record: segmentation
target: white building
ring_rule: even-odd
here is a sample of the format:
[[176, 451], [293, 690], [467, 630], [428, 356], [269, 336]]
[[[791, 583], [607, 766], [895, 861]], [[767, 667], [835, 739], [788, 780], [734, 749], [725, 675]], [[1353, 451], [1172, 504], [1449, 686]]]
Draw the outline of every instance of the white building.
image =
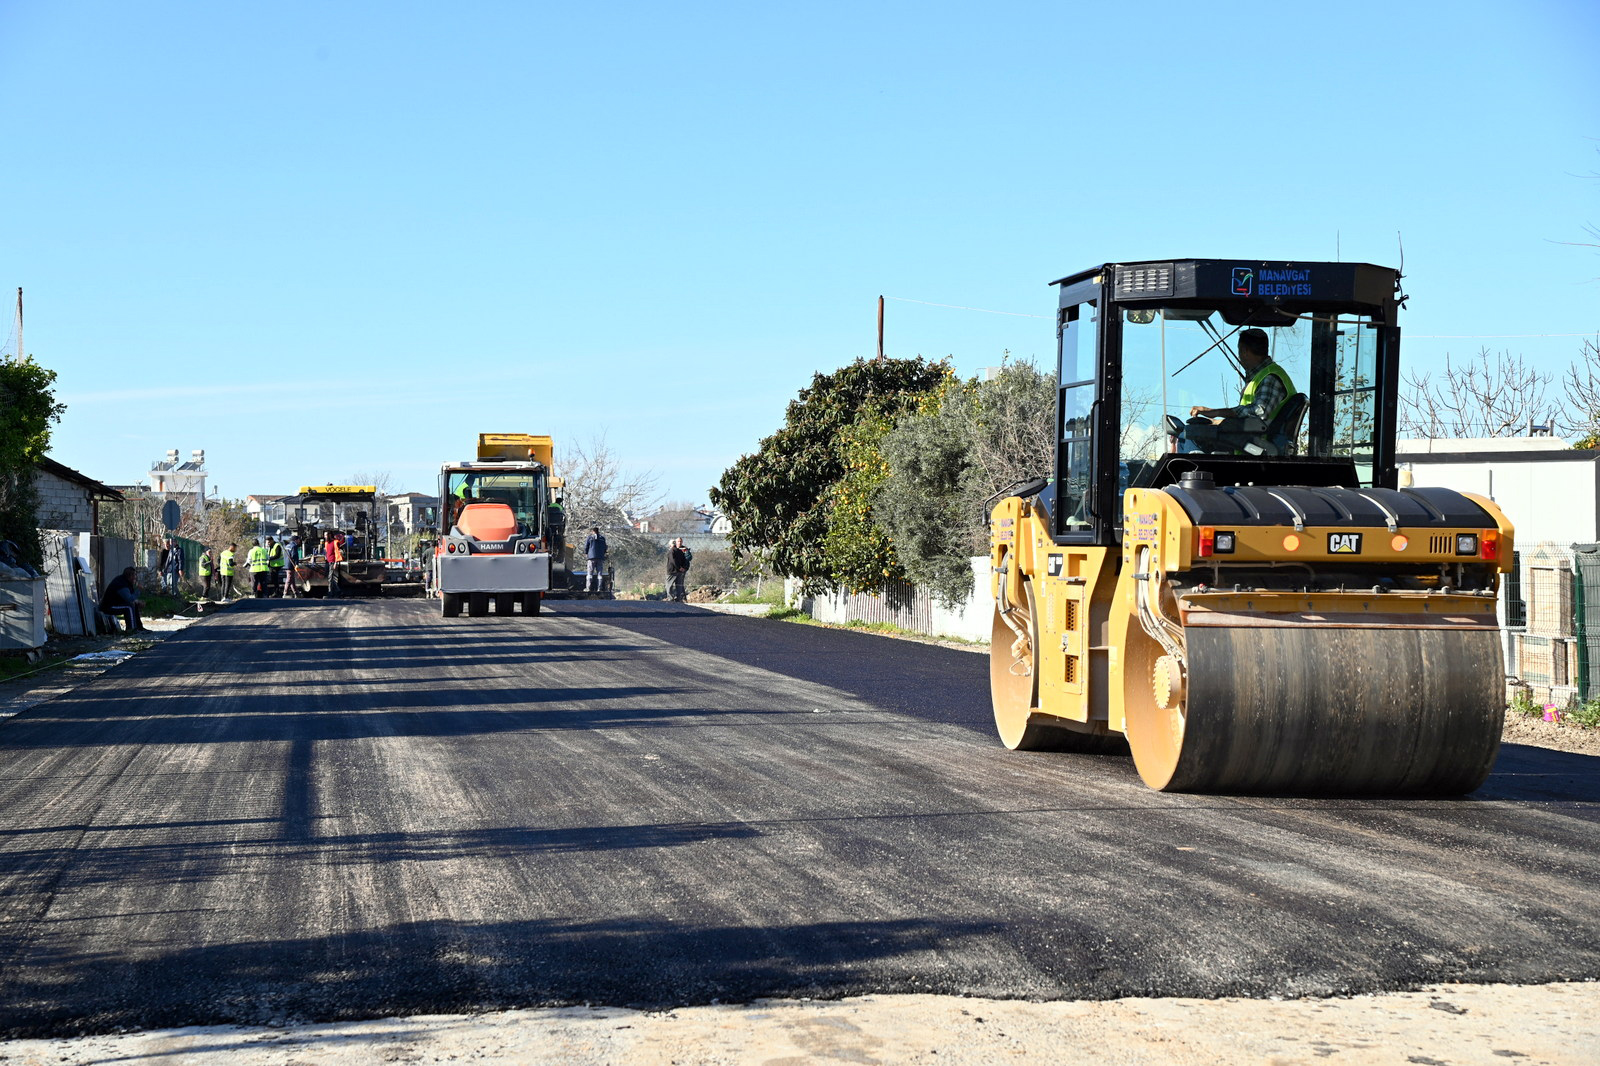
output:
[[439, 502], [437, 497], [417, 492], [405, 492], [386, 497], [386, 519], [390, 534], [414, 535], [426, 528], [436, 528]]
[[1440, 440], [1398, 440], [1397, 459], [1403, 485], [1408, 474], [1413, 485], [1445, 487], [1488, 497], [1499, 505], [1514, 526], [1517, 545], [1556, 541], [1564, 545], [1600, 542], [1600, 450], [1576, 450], [1558, 437], [1531, 437]]
[[206, 492], [207, 473], [204, 467], [205, 453], [200, 449], [192, 450], [189, 460], [180, 460], [180, 453], [176, 448], [166, 452], [166, 458], [152, 462], [149, 477], [152, 493], [165, 498], [184, 497], [203, 499]]
[[288, 520], [288, 507], [283, 496], [271, 494], [252, 494], [245, 497], [245, 512], [256, 522], [271, 525], [285, 525]]

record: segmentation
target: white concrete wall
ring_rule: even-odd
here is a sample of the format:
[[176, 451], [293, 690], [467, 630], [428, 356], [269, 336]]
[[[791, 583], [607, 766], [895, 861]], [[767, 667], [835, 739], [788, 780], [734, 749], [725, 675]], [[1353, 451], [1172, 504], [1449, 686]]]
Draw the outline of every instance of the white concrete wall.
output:
[[1430, 463], [1419, 459], [1408, 464], [1414, 485], [1445, 487], [1487, 496], [1499, 505], [1513, 524], [1517, 542], [1553, 541], [1564, 544], [1591, 543], [1600, 539], [1600, 490], [1597, 486], [1597, 465], [1592, 458], [1584, 456], [1568, 461], [1546, 459], [1539, 461], [1492, 460], [1478, 463]]
[[908, 630], [929, 635], [987, 642], [991, 635], [994, 605], [990, 587], [989, 556], [972, 557], [973, 588], [965, 602], [954, 608], [947, 607], [925, 589], [908, 589], [889, 595], [835, 593], [828, 596], [800, 597], [797, 580], [787, 579], [785, 583], [785, 601], [820, 621], [838, 624], [853, 622], [888, 622]]

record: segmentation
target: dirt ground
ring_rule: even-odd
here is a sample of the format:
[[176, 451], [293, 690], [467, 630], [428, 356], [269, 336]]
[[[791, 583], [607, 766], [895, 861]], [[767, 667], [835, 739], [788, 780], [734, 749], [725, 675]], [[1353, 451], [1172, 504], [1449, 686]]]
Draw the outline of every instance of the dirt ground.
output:
[[693, 1064], [699, 1066], [916, 1063], [967, 1066], [1013, 1063], [1095, 1066], [1237, 1066], [1241, 1063], [1459, 1066], [1590, 1066], [1600, 1059], [1600, 983], [1533, 986], [1444, 986], [1408, 993], [1297, 1001], [1157, 999], [1039, 1003], [919, 995], [862, 997], [834, 1002], [762, 1001], [740, 1006], [704, 1006], [650, 1014], [615, 1008], [576, 1007], [270, 1028], [194, 1028], [79, 1038], [0, 1042], [0, 1062], [24, 1066], [114, 1062], [174, 1066], [495, 1062], [584, 1066]]

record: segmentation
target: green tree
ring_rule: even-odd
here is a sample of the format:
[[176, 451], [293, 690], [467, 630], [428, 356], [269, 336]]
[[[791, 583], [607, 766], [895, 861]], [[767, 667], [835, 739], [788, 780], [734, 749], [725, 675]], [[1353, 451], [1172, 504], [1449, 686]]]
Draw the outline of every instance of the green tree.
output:
[[43, 562], [36, 516], [38, 501], [35, 464], [48, 450], [52, 423], [58, 422], [65, 407], [55, 402], [53, 390], [56, 374], [25, 357], [0, 361], [0, 539], [15, 542], [22, 560], [37, 568]]
[[861, 515], [849, 516], [843, 508], [863, 503], [848, 488], [841, 494], [838, 485], [849, 474], [852, 448], [863, 444], [863, 438], [852, 432], [863, 417], [892, 419], [915, 406], [917, 399], [950, 375], [947, 363], [917, 359], [858, 360], [826, 375], [818, 373], [788, 406], [784, 426], [761, 442], [758, 452], [744, 456], [725, 471], [710, 499], [731, 521], [730, 544], [739, 556], [752, 556], [771, 566], [774, 573], [799, 578], [808, 591], [821, 591], [854, 581], [869, 568], [873, 558], [859, 541], [842, 533], [829, 542], [829, 533], [835, 521], [859, 522]]
[[823, 548], [832, 581], [852, 592], [878, 590], [891, 581], [904, 580], [906, 576], [896, 557], [892, 543], [876, 519], [873, 499], [890, 472], [881, 452], [881, 442], [893, 427], [893, 419], [874, 403], [862, 411], [856, 422], [841, 432], [840, 443], [845, 472], [825, 493], [825, 509], [828, 519]]
[[1023, 479], [1051, 475], [1054, 461], [1055, 389], [1053, 381], [1028, 363], [1006, 365], [992, 381], [948, 382], [932, 403], [902, 417], [881, 444], [886, 473], [874, 495], [875, 512], [908, 578], [954, 606], [972, 592], [971, 556], [988, 552], [986, 501], [1007, 487]]

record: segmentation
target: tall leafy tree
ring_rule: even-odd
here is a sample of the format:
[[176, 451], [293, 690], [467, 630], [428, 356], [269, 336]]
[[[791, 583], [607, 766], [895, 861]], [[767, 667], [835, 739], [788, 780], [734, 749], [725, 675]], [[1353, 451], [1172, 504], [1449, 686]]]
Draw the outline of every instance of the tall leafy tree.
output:
[[936, 401], [902, 417], [882, 441], [881, 450], [886, 472], [874, 495], [875, 515], [892, 543], [897, 560], [910, 580], [931, 590], [948, 604], [960, 603], [971, 593], [971, 557], [988, 551], [986, 501], [1016, 481], [1053, 473], [1055, 388], [1051, 379], [1028, 363], [1006, 365], [994, 380], [951, 382], [938, 393]]
[[66, 408], [54, 400], [55, 373], [24, 357], [0, 361], [0, 539], [15, 542], [20, 559], [36, 567], [43, 562], [36, 517], [38, 502], [35, 464], [48, 450], [51, 428]]
[[[779, 574], [799, 578], [810, 592], [846, 585], [856, 587], [883, 558], [859, 538], [828, 537], [835, 524], [848, 518], [841, 508], [871, 504], [837, 489], [850, 471], [853, 450], [863, 443], [856, 429], [865, 417], [894, 418], [915, 406], [919, 397], [940, 384], [949, 374], [948, 365], [919, 357], [912, 359], [858, 360], [829, 374], [820, 374], [789, 403], [783, 427], [762, 441], [758, 450], [731, 465], [710, 493], [712, 501], [731, 521], [730, 543], [739, 555], [757, 557]], [[848, 519], [858, 523], [863, 516], [858, 513]]]

